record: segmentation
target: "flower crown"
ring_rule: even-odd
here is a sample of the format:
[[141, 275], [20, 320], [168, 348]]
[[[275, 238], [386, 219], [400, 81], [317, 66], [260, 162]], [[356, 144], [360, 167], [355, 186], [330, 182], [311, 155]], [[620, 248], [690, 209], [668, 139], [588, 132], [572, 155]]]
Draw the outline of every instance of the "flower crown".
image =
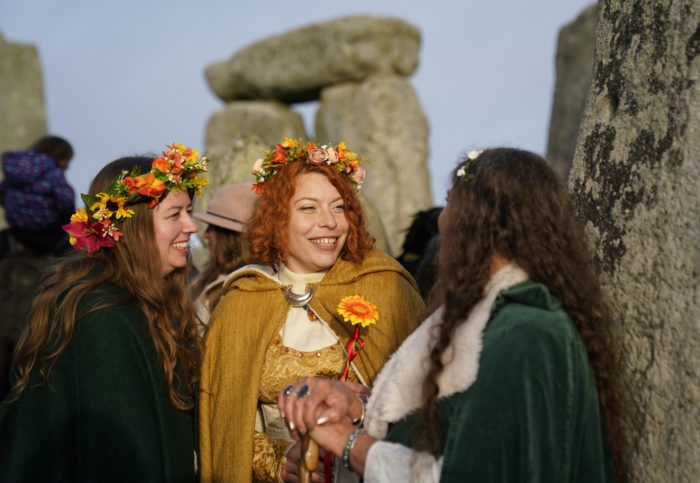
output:
[[369, 162], [369, 159], [362, 157], [354, 152], [347, 150], [345, 143], [341, 142], [336, 146], [323, 145], [319, 146], [310, 141], [303, 145], [302, 139], [296, 140], [285, 137], [283, 142], [276, 145], [276, 150], [266, 151], [264, 157], [257, 160], [251, 170], [257, 181], [252, 188], [257, 193], [262, 193], [268, 180], [274, 176], [287, 162], [302, 161], [314, 165], [328, 165], [333, 166], [349, 180], [357, 192], [360, 190], [365, 177], [365, 171], [359, 162]]
[[472, 179], [475, 175], [471, 174], [467, 176], [467, 172], [470, 167], [483, 151], [484, 150], [478, 151], [469, 151], [467, 154], [466, 160], [460, 167], [456, 172], [456, 176], [460, 178], [466, 177], [467, 180]]
[[70, 243], [77, 251], [87, 247], [89, 256], [104, 247], [113, 247], [123, 234], [119, 228], [125, 219], [131, 218], [134, 213], [128, 206], [148, 201], [148, 209], [156, 206], [166, 191], [194, 190], [197, 195], [209, 181], [198, 175], [207, 171], [207, 157], [200, 159], [198, 151], [178, 143], [173, 143], [157, 158], [152, 163], [151, 171], [142, 175], [138, 166], [134, 167], [130, 173], [125, 170], [108, 186], [106, 190], [95, 195], [80, 194], [87, 209], [79, 208], [70, 218], [70, 223], [62, 227], [70, 236]]

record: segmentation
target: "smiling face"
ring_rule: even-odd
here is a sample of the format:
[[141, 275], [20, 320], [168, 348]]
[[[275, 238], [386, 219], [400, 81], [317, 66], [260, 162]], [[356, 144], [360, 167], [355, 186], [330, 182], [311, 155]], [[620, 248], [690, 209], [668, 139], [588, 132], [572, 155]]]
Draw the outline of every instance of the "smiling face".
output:
[[345, 244], [349, 229], [349, 225], [344, 212], [345, 208], [343, 199], [337, 190], [323, 174], [311, 172], [298, 175], [295, 185], [295, 192], [290, 203], [290, 217], [288, 225], [288, 241], [287, 245], [288, 257], [285, 264], [294, 273], [313, 273], [330, 268], [336, 261]]
[[185, 267], [187, 263], [187, 248], [190, 235], [198, 230], [190, 215], [192, 208], [191, 200], [187, 192], [183, 191], [169, 193], [162, 201], [153, 208], [153, 219], [155, 238], [161, 260], [161, 272], [164, 277], [177, 268]]

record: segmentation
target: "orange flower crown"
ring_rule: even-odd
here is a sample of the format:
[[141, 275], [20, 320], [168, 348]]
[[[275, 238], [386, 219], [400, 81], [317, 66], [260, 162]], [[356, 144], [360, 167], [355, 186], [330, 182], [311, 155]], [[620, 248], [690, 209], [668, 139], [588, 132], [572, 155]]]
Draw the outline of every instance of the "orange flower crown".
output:
[[70, 243], [77, 251], [87, 247], [89, 256], [104, 247], [112, 247], [121, 238], [122, 232], [118, 229], [125, 219], [131, 218], [134, 213], [128, 206], [148, 201], [148, 207], [152, 208], [156, 206], [166, 191], [193, 190], [200, 195], [201, 189], [209, 182], [199, 174], [207, 171], [207, 158], [203, 156], [200, 160], [198, 151], [178, 143], [174, 143], [162, 151], [162, 155], [153, 161], [151, 171], [141, 175], [139, 167], [134, 167], [131, 172], [124, 171], [110, 184], [106, 190], [95, 195], [80, 194], [88, 210], [79, 208], [70, 218], [70, 223], [62, 227], [70, 236]]
[[350, 181], [356, 191], [360, 190], [365, 177], [365, 171], [360, 162], [369, 162], [369, 159], [362, 157], [356, 153], [348, 150], [344, 142], [340, 142], [337, 146], [319, 145], [311, 141], [304, 144], [301, 139], [296, 140], [285, 137], [283, 142], [276, 145], [276, 149], [267, 151], [264, 157], [257, 160], [251, 170], [257, 181], [252, 188], [257, 193], [262, 193], [268, 180], [274, 176], [287, 162], [301, 161], [314, 165], [329, 165], [334, 167]]

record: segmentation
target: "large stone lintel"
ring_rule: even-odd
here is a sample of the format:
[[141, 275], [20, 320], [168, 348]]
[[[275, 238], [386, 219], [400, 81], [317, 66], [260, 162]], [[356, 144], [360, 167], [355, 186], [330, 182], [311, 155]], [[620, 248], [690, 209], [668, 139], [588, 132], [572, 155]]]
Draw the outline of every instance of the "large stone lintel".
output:
[[206, 68], [205, 73], [209, 86], [215, 94], [225, 101], [245, 99], [274, 99], [290, 103], [318, 100], [321, 88], [344, 82], [359, 82], [374, 74], [389, 73], [401, 76], [410, 76], [417, 69], [420, 40], [420, 31], [414, 26], [400, 19], [368, 16], [350, 16], [315, 24], [261, 40], [244, 48], [227, 60], [211, 64]]

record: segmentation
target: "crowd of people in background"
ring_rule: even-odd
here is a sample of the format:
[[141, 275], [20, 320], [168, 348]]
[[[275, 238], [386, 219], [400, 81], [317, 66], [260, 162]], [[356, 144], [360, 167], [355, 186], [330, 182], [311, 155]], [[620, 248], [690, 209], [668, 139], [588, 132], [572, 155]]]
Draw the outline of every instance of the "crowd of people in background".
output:
[[[445, 204], [416, 212], [407, 229], [401, 253], [394, 258], [376, 247], [359, 201], [367, 159], [346, 146], [285, 138], [252, 164], [252, 183], [224, 185], [213, 193], [204, 211], [192, 212], [193, 200], [208, 184], [208, 160], [192, 148], [174, 142], [158, 154], [121, 157], [104, 165], [81, 198], [85, 205], [75, 210], [74, 193], [63, 176], [74, 151], [65, 140], [48, 136], [26, 151], [3, 154], [4, 179], [0, 193], [13, 243], [53, 258], [44, 268], [12, 338], [12, 367], [0, 368], [11, 380], [0, 408], [0, 481], [288, 482], [489, 481], [613, 481], [620, 468], [620, 414], [607, 304], [566, 189], [544, 158], [525, 150], [498, 147], [465, 153], [454, 167]], [[195, 219], [204, 225], [209, 254], [207, 265], [192, 278], [191, 239], [198, 229]], [[27, 221], [30, 210], [43, 210], [39, 220]]]

